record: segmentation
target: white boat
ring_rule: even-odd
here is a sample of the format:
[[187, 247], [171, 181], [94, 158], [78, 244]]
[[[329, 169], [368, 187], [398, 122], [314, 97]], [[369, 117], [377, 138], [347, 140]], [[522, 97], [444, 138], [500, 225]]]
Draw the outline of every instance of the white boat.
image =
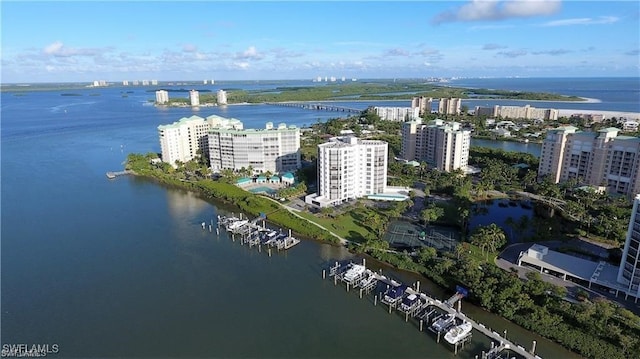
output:
[[343, 278], [345, 282], [349, 283], [353, 283], [357, 280], [361, 278], [367, 268], [364, 265], [356, 264], [351, 263], [345, 273]]
[[249, 222], [248, 220], [238, 220], [232, 222], [227, 225], [227, 229], [228, 231], [232, 231], [239, 228], [243, 226]]
[[451, 344], [455, 344], [464, 338], [471, 332], [473, 328], [471, 323], [466, 321], [461, 324], [456, 326], [455, 326], [446, 333], [444, 337], [446, 341]]
[[436, 332], [441, 332], [445, 330], [453, 324], [455, 323], [455, 314], [446, 314], [433, 321], [435, 322], [431, 325], [431, 329]]
[[375, 282], [377, 282], [377, 278], [374, 276], [372, 272], [368, 271], [365, 272], [365, 277], [359, 281], [358, 287], [365, 288]]

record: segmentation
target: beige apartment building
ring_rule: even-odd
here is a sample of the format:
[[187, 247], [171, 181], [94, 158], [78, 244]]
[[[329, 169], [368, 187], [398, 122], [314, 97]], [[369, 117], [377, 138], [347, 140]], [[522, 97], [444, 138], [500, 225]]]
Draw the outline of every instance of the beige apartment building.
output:
[[454, 122], [445, 122], [440, 119], [438, 119], [423, 125], [422, 120], [417, 120], [404, 123], [402, 129], [402, 150], [401, 155], [403, 159], [411, 161], [411, 160], [424, 161], [440, 170], [449, 172], [458, 169], [467, 169], [470, 143], [470, 131], [462, 129], [460, 123]]
[[538, 174], [540, 180], [548, 175], [555, 184], [573, 178], [578, 179], [579, 183], [606, 188], [609, 193], [623, 194], [630, 198], [640, 192], [640, 181], [638, 175], [640, 148], [640, 138], [636, 137], [618, 135], [621, 129], [615, 128], [602, 129], [596, 132], [583, 132], [572, 126], [567, 126], [548, 131], [543, 143]]
[[252, 168], [255, 173], [267, 172], [280, 173], [295, 171], [301, 167], [300, 146], [300, 129], [295, 126], [286, 126], [283, 122], [276, 127], [268, 121], [264, 129], [242, 129], [242, 127], [226, 126], [212, 126], [208, 132], [208, 140], [209, 156], [212, 172], [219, 172], [225, 169], [239, 170], [243, 168], [247, 169]]
[[218, 116], [211, 116], [206, 119], [194, 115], [194, 116], [182, 118], [178, 121], [171, 124], [158, 126], [159, 139], [160, 143], [163, 162], [168, 163], [177, 168], [176, 161], [185, 162], [190, 161], [198, 155], [198, 151], [202, 149], [202, 155], [208, 156], [208, 142], [207, 138], [208, 132], [212, 125], [220, 121]]
[[459, 115], [461, 112], [461, 98], [441, 98], [438, 105], [438, 113], [442, 114], [446, 114]]
[[417, 108], [419, 112], [419, 116], [423, 116], [422, 115], [431, 113], [432, 111], [433, 98], [429, 97], [420, 96], [418, 97], [414, 97], [412, 98], [411, 107], [413, 109]]

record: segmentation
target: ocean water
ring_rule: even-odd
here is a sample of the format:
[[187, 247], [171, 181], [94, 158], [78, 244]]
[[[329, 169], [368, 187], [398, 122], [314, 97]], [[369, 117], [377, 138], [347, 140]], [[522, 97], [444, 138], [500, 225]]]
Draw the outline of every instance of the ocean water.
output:
[[[344, 249], [306, 240], [286, 253], [267, 254], [239, 245], [224, 234], [204, 232], [199, 225], [235, 209], [216, 203], [210, 203], [189, 192], [160, 186], [152, 181], [131, 177], [108, 180], [104, 173], [121, 169], [127, 153], [159, 152], [157, 126], [178, 120], [181, 116], [218, 114], [243, 120], [246, 127], [259, 127], [268, 121], [302, 125], [338, 116], [334, 113], [261, 105], [192, 109], [176, 108], [162, 109], [147, 105], [151, 94], [134, 88], [127, 98], [114, 89], [82, 89], [79, 96], [61, 96], [61, 91], [31, 92], [20, 95], [1, 93], [1, 272], [2, 344], [59, 344], [59, 357], [142, 357], [309, 358], [325, 357], [432, 358], [454, 358], [453, 351], [396, 314], [390, 315], [382, 307], [321, 279], [321, 270], [328, 261], [352, 257]], [[465, 312], [500, 332], [508, 328], [510, 338], [527, 347], [536, 339], [541, 357], [577, 357], [557, 345], [464, 302]], [[451, 294], [429, 284], [425, 279], [383, 268], [409, 284], [421, 279], [423, 289], [442, 299]], [[471, 345], [458, 354], [458, 358], [472, 358], [490, 346], [487, 340], [476, 334]]]

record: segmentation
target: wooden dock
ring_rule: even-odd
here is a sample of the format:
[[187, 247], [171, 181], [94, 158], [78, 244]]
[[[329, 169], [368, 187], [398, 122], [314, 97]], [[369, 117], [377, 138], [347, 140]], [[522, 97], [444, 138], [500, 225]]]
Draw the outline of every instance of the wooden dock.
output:
[[[378, 292], [374, 298], [374, 306], [378, 301], [389, 306], [389, 314], [395, 308], [405, 314], [405, 322], [411, 317], [419, 321], [421, 332], [425, 322], [428, 326], [439, 313], [454, 314], [457, 322], [470, 322], [474, 329], [489, 338], [492, 342], [490, 351], [480, 353], [479, 359], [493, 359], [498, 357], [503, 351], [508, 350], [526, 359], [542, 359], [534, 353], [536, 344], [534, 340], [530, 351], [506, 338], [506, 330], [503, 335], [468, 317], [461, 310], [461, 302], [462, 296], [458, 293], [444, 302], [419, 291], [420, 282], [416, 282], [415, 286], [406, 286], [404, 294], [400, 299], [396, 298], [385, 297], [385, 291]], [[387, 289], [403, 287], [403, 284], [379, 273], [366, 269], [365, 273], [369, 273], [375, 277], [376, 283], [384, 283]], [[343, 282], [346, 265], [337, 262], [328, 269], [329, 276], [333, 277], [335, 286], [339, 280]], [[419, 304], [403, 310], [398, 307], [404, 297], [413, 294], [419, 298]], [[471, 339], [471, 333], [455, 345], [455, 354], [458, 350], [458, 345], [463, 345]], [[347, 290], [357, 287], [347, 282]], [[323, 269], [323, 278], [325, 278], [327, 271]], [[360, 291], [361, 299], [363, 294], [363, 287]], [[453, 308], [457, 302], [458, 310]], [[361, 265], [365, 265], [365, 259]], [[438, 343], [440, 335], [438, 332]], [[364, 293], [369, 293], [370, 289]]]

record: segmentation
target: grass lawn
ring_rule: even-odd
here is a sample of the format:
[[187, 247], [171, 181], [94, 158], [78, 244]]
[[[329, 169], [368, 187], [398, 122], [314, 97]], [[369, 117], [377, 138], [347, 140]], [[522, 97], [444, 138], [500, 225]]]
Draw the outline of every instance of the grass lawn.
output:
[[351, 211], [349, 212], [335, 217], [337, 218], [330, 218], [305, 212], [299, 212], [298, 214], [312, 221], [321, 225], [340, 236], [350, 241], [363, 242], [366, 235], [369, 231], [369, 229], [360, 225], [361, 215], [358, 211]]

